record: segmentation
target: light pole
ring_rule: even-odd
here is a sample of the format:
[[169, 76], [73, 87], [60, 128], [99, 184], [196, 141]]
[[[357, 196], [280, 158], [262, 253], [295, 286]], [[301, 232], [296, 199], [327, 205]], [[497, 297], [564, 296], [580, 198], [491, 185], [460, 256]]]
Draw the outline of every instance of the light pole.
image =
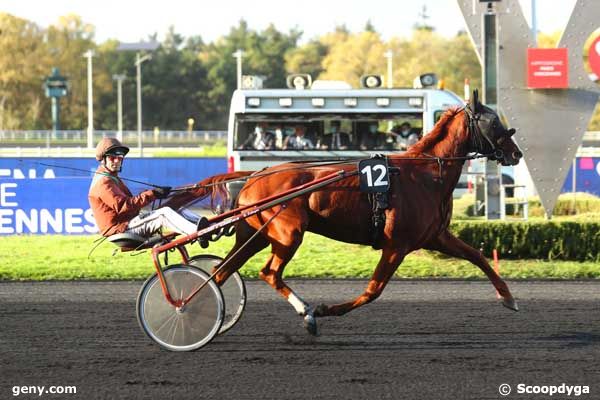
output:
[[137, 98], [137, 116], [138, 138], [138, 146], [140, 150], [140, 157], [143, 157], [142, 138], [142, 115], [141, 92], [141, 63], [152, 58], [149, 54], [141, 56], [140, 51], [154, 51], [161, 45], [157, 42], [138, 42], [136, 43], [120, 43], [117, 48], [117, 51], [137, 51], [135, 64], [136, 68]]
[[135, 63], [136, 67], [136, 74], [137, 96], [137, 119], [138, 141], [138, 145], [140, 153], [140, 157], [143, 157], [142, 136], [142, 112], [141, 89], [141, 64], [146, 61], [150, 60], [152, 57], [149, 53], [143, 56], [138, 52], [136, 55], [136, 59]]
[[391, 50], [389, 50], [384, 53], [384, 56], [387, 60], [387, 75], [388, 73], [387, 86], [389, 89], [393, 88], [393, 54]]
[[91, 50], [89, 50], [82, 55], [87, 59], [87, 87], [88, 94], [87, 98], [88, 102], [88, 116], [87, 139], [87, 148], [91, 150], [94, 146], [93, 139], [94, 128], [93, 123], [93, 96], [92, 73], [92, 57], [94, 56], [94, 52]]
[[118, 120], [117, 139], [122, 142], [123, 138], [123, 128], [122, 113], [123, 115], [122, 106], [122, 82], [126, 79], [126, 75], [122, 74], [115, 74], [112, 79], [117, 81], [118, 111]]
[[242, 59], [244, 52], [240, 49], [237, 50], [237, 51], [233, 53], [233, 57], [236, 58], [237, 72], [237, 89], [241, 89], [242, 75]]

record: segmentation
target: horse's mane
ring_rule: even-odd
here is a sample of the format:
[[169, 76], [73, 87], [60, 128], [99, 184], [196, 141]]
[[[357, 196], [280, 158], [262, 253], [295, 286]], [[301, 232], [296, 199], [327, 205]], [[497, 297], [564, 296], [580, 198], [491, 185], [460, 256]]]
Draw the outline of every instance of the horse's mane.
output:
[[405, 154], [410, 155], [420, 154], [426, 151], [430, 151], [434, 146], [446, 139], [446, 136], [449, 130], [448, 127], [449, 124], [459, 112], [463, 110], [463, 107], [458, 106], [454, 106], [445, 111], [444, 113], [435, 125], [433, 129], [420, 140], [409, 148]]

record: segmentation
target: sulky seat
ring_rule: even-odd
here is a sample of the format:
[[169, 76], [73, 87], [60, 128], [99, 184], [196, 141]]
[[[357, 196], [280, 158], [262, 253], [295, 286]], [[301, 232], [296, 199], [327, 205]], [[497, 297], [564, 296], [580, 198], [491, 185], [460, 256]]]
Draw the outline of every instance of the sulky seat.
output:
[[109, 236], [107, 240], [121, 248], [121, 251], [129, 251], [150, 248], [159, 243], [165, 243], [177, 234], [171, 234], [164, 236], [157, 234], [148, 238], [132, 233], [125, 232]]

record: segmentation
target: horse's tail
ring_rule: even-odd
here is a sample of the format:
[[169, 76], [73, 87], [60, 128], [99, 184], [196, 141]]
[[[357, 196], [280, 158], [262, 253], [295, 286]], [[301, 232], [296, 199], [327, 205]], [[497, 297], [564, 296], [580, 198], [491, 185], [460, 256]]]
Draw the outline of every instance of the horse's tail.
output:
[[231, 197], [226, 185], [227, 181], [243, 178], [255, 173], [255, 171], [238, 171], [236, 172], [217, 175], [205, 179], [199, 182], [189, 189], [178, 193], [169, 198], [163, 205], [170, 207], [176, 210], [182, 207], [188, 206], [194, 203], [204, 200], [210, 196], [210, 203], [213, 210], [217, 202], [224, 204], [228, 204]]

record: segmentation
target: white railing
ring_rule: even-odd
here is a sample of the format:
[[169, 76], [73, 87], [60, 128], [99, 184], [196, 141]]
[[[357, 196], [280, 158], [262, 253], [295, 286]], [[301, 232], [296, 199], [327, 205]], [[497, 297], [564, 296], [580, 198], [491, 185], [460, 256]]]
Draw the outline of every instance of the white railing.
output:
[[[63, 130], [59, 131], [39, 130], [26, 131], [20, 130], [0, 130], [0, 147], [16, 146], [27, 147], [69, 147], [86, 146], [87, 140], [87, 132], [83, 130]], [[220, 141], [224, 142], [228, 139], [226, 131], [177, 131], [169, 130], [157, 131], [142, 131], [142, 141], [144, 146], [190, 146], [212, 144]], [[123, 131], [122, 136], [124, 144], [137, 146], [138, 140], [138, 131]], [[117, 137], [117, 131], [94, 131], [94, 143], [98, 142], [102, 137]]]
[[[501, 204], [505, 205], [501, 209], [501, 220], [514, 219], [516, 214], [521, 220], [528, 220], [528, 215], [529, 209], [528, 207], [529, 203], [526, 191], [526, 185], [512, 184], [502, 184], [502, 190], [500, 191], [501, 197]], [[513, 205], [514, 211], [511, 215], [507, 215], [506, 212], [507, 205]], [[506, 195], [506, 188], [513, 188], [513, 197], [507, 197]]]
[[[22, 146], [6, 147], [0, 146], [0, 158], [11, 157], [15, 158], [28, 157], [59, 157], [95, 157], [95, 149], [90, 149], [81, 146], [61, 147], [20, 147]], [[166, 153], [173, 157], [179, 154], [188, 157], [206, 157], [203, 146], [197, 146], [193, 147], [187, 146], [171, 146], [167, 147], [144, 147], [143, 152], [143, 157], [156, 157], [154, 156], [164, 157]], [[128, 157], [140, 157], [142, 154], [137, 146], [131, 146]], [[224, 153], [221, 157], [225, 157]]]

